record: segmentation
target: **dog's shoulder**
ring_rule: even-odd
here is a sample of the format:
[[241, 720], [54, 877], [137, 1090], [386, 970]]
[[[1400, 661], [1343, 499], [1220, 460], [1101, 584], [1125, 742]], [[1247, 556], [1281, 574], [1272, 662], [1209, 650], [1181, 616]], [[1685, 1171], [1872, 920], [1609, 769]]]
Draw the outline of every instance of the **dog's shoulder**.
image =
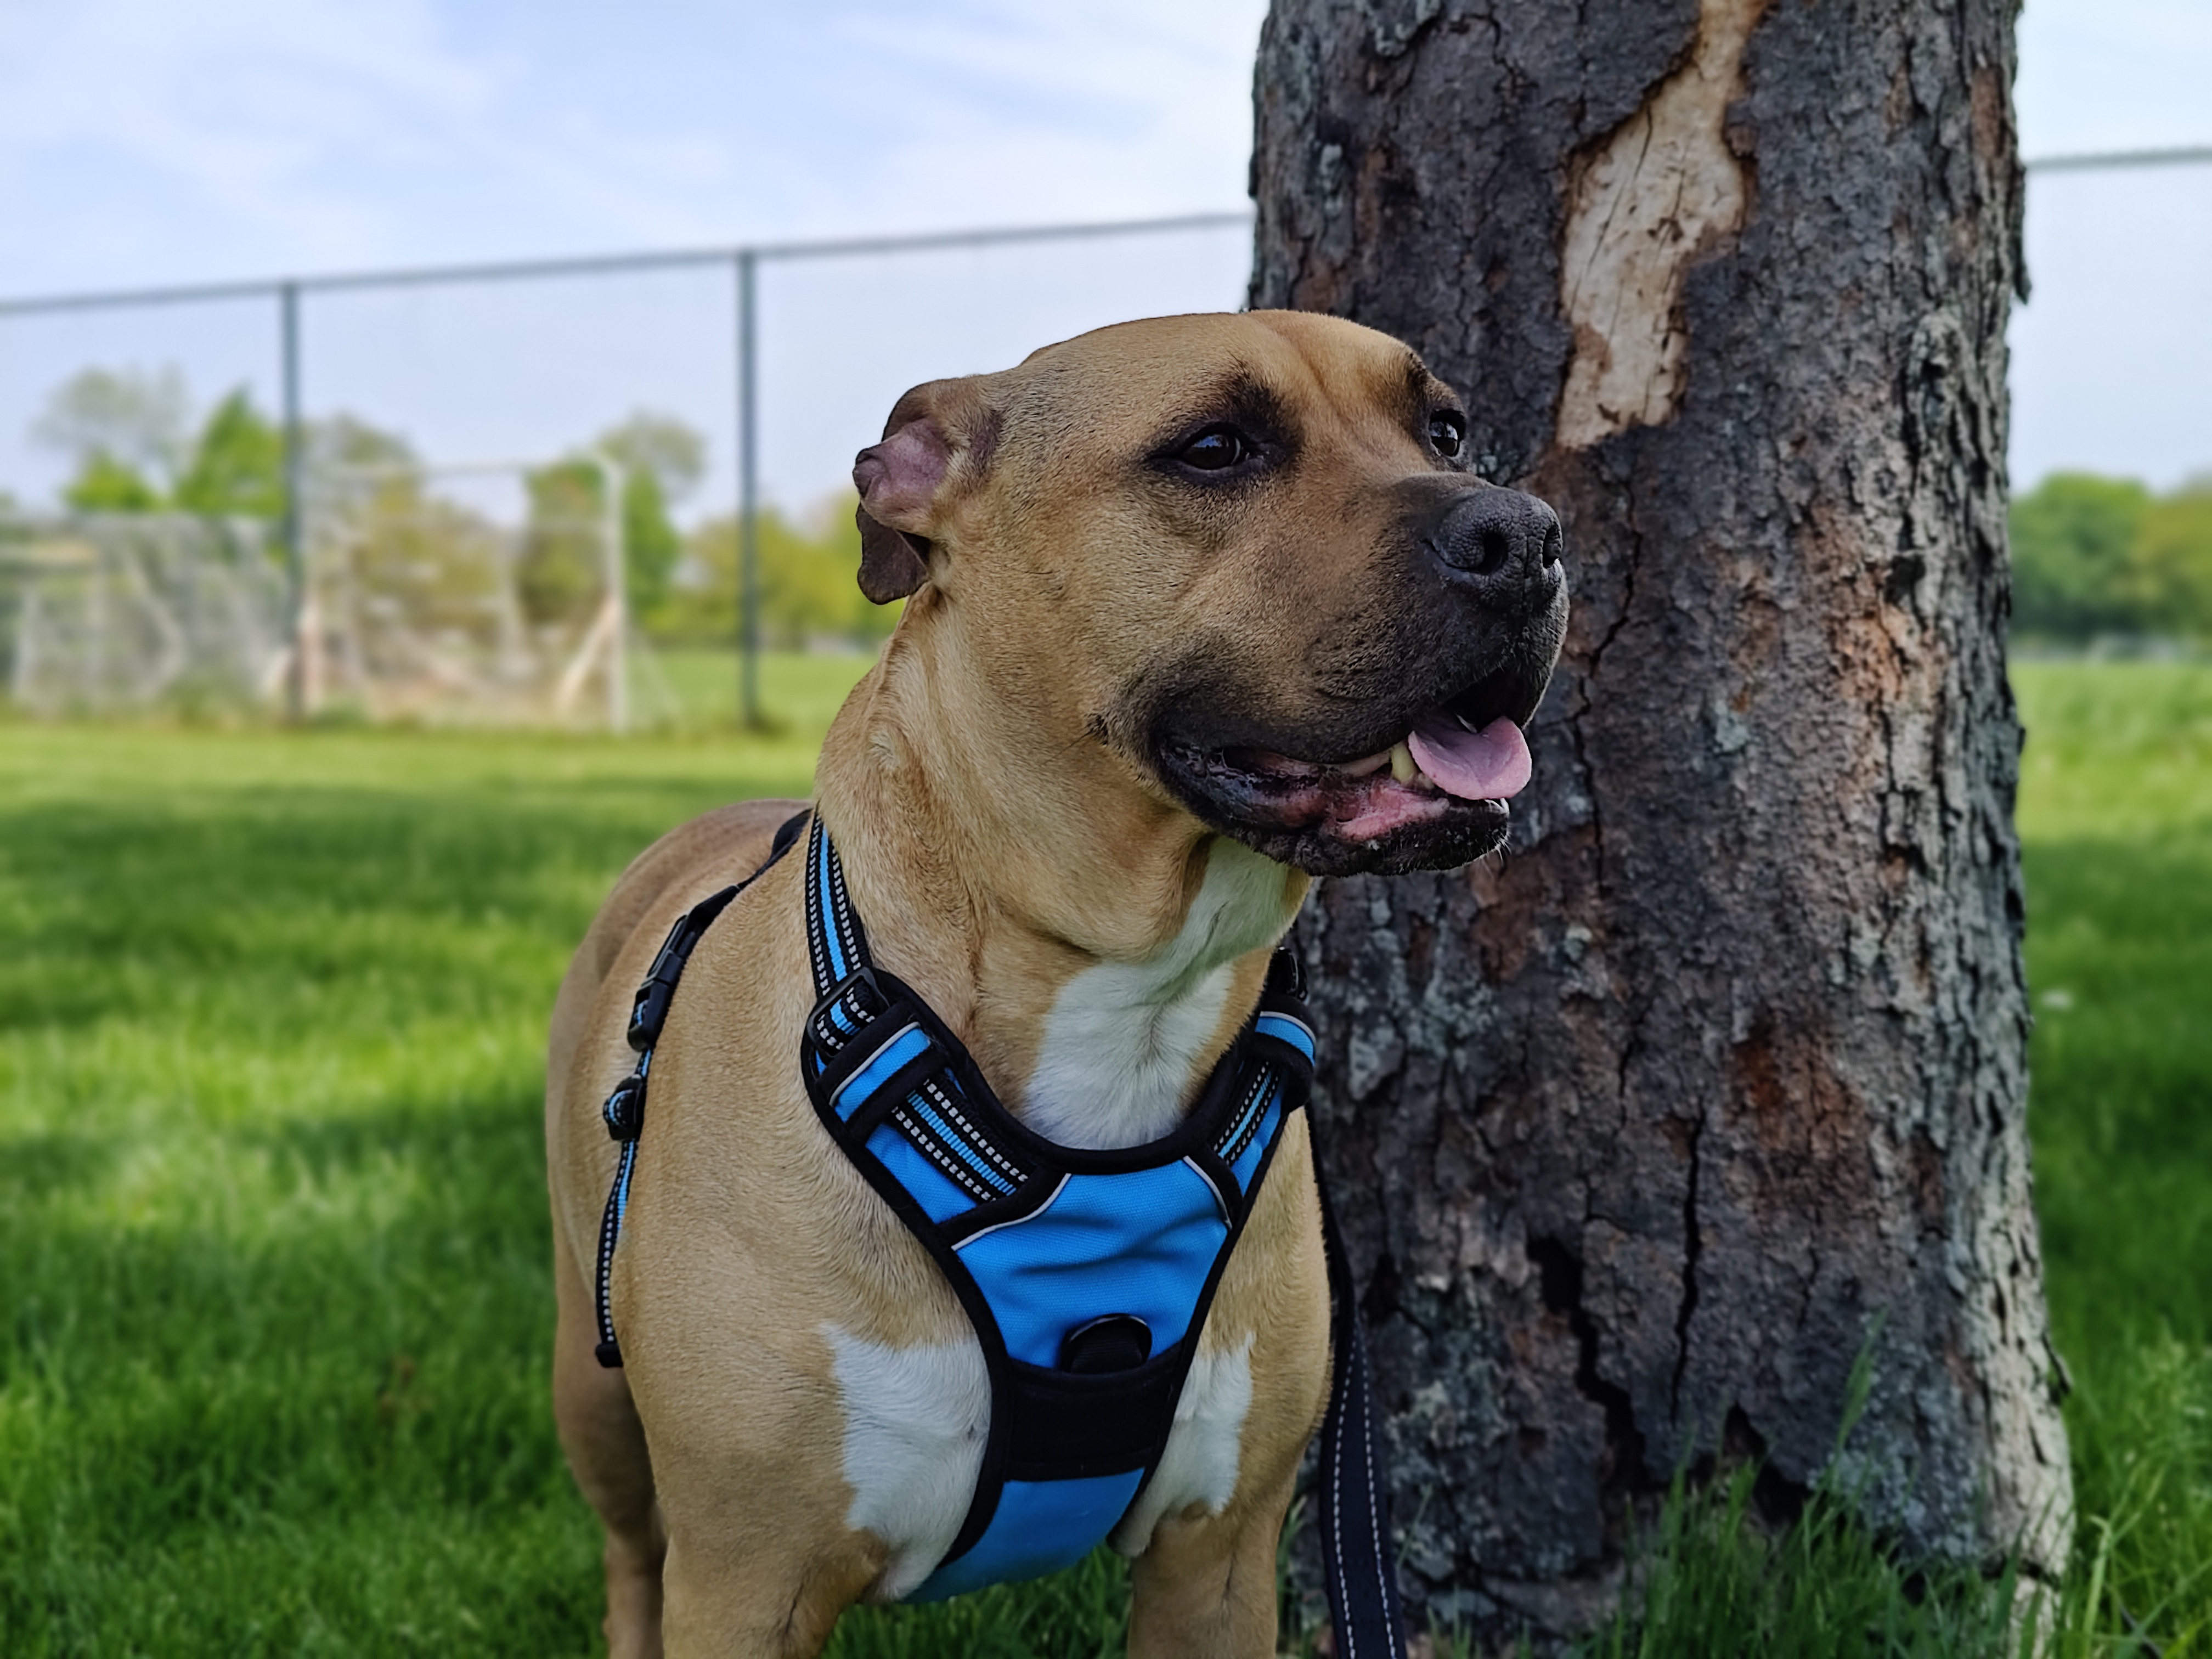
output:
[[642, 921], [659, 912], [674, 890], [698, 886], [701, 898], [715, 886], [742, 879], [769, 859], [776, 830], [809, 803], [793, 799], [764, 798], [733, 803], [713, 810], [671, 830], [639, 854], [623, 873], [599, 913], [580, 950], [579, 959], [594, 986], [602, 981]]
[[[572, 960], [556, 1000], [548, 1050], [549, 1112], [566, 1096], [568, 1073], [596, 1021], [604, 1042], [619, 1045], [620, 1016], [599, 1012], [607, 980], [628, 955], [639, 974], [675, 913], [724, 884], [743, 879], [769, 858], [777, 829], [809, 803], [791, 799], [765, 798], [730, 804], [695, 817], [665, 834], [634, 859], [602, 905]], [[653, 933], [640, 951], [630, 948], [641, 930]], [[622, 988], [619, 1000], [625, 1006], [629, 988]]]

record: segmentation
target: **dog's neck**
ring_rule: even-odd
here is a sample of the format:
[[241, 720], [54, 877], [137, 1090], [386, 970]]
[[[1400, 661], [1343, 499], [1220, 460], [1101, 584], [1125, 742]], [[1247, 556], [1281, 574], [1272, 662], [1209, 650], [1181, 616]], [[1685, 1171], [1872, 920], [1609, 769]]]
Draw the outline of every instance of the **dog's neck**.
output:
[[1309, 878], [1212, 833], [1144, 787], [1127, 762], [1087, 736], [1073, 743], [936, 660], [946, 641], [910, 620], [831, 727], [817, 775], [817, 796], [878, 960], [915, 987], [966, 1043], [1002, 1101], [1039, 1133], [1067, 1146], [1133, 1146], [1167, 1133], [1194, 1102], [1206, 1078], [1258, 1002], [1269, 953], [1302, 903]]

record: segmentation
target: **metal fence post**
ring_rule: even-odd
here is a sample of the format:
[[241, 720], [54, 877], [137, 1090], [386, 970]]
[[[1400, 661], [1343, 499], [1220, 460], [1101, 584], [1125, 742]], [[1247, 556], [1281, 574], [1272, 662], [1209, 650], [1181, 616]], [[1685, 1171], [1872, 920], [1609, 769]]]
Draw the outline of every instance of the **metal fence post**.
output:
[[286, 690], [288, 716], [296, 721], [308, 713], [309, 643], [304, 540], [304, 436], [301, 416], [298, 283], [287, 280], [279, 286], [281, 400], [283, 437], [283, 508], [281, 535], [286, 562], [288, 617], [292, 655]]
[[627, 585], [625, 489], [629, 474], [602, 450], [592, 452], [600, 482], [600, 528], [603, 576], [608, 589], [603, 611], [607, 619], [608, 635], [605, 653], [608, 718], [611, 732], [618, 738], [628, 734], [629, 720], [627, 649], [629, 619]]
[[740, 679], [739, 715], [743, 725], [751, 730], [763, 725], [758, 688], [759, 651], [756, 354], [757, 258], [754, 249], [739, 249], [736, 263], [738, 285], [738, 536]]

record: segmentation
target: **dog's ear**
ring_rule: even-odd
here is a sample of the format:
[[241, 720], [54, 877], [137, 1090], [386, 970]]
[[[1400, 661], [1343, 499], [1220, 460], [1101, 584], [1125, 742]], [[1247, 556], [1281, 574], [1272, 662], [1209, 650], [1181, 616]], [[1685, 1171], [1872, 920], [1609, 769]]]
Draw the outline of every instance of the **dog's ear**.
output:
[[949, 499], [958, 489], [981, 478], [995, 446], [997, 422], [970, 380], [945, 380], [918, 386], [899, 399], [886, 423], [884, 439], [857, 455], [852, 476], [860, 498], [855, 516], [863, 549], [858, 585], [872, 602], [883, 605], [910, 595], [928, 579], [928, 561]]

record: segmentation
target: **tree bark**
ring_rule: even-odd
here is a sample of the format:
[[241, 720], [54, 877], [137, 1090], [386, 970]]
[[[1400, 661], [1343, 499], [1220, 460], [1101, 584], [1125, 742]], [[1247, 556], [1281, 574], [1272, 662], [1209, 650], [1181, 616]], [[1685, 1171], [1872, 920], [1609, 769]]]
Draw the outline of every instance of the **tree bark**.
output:
[[1436, 1616], [1492, 1630], [1586, 1625], [1619, 1581], [1624, 1512], [1700, 1459], [1764, 1456], [1763, 1502], [1784, 1516], [1836, 1452], [1854, 1360], [1870, 1356], [1872, 1389], [1844, 1455], [1873, 1520], [1911, 1548], [1987, 1557], [2023, 1541], [2032, 1569], [2057, 1565], [2071, 1517], [2068, 1456], [2046, 1327], [2026, 1143], [2022, 893], [2012, 811], [2020, 736], [2005, 674], [2005, 321], [2021, 267], [2008, 0], [1274, 0], [1257, 71], [1255, 305], [1328, 310], [1404, 337], [1468, 398], [1479, 465], [1559, 508], [1577, 606], [1565, 658], [1530, 735], [1538, 765], [1504, 858], [1452, 876], [1330, 881], [1300, 927], [1328, 1043], [1316, 1121], [1360, 1276], [1382, 1388], [1408, 1596]]

